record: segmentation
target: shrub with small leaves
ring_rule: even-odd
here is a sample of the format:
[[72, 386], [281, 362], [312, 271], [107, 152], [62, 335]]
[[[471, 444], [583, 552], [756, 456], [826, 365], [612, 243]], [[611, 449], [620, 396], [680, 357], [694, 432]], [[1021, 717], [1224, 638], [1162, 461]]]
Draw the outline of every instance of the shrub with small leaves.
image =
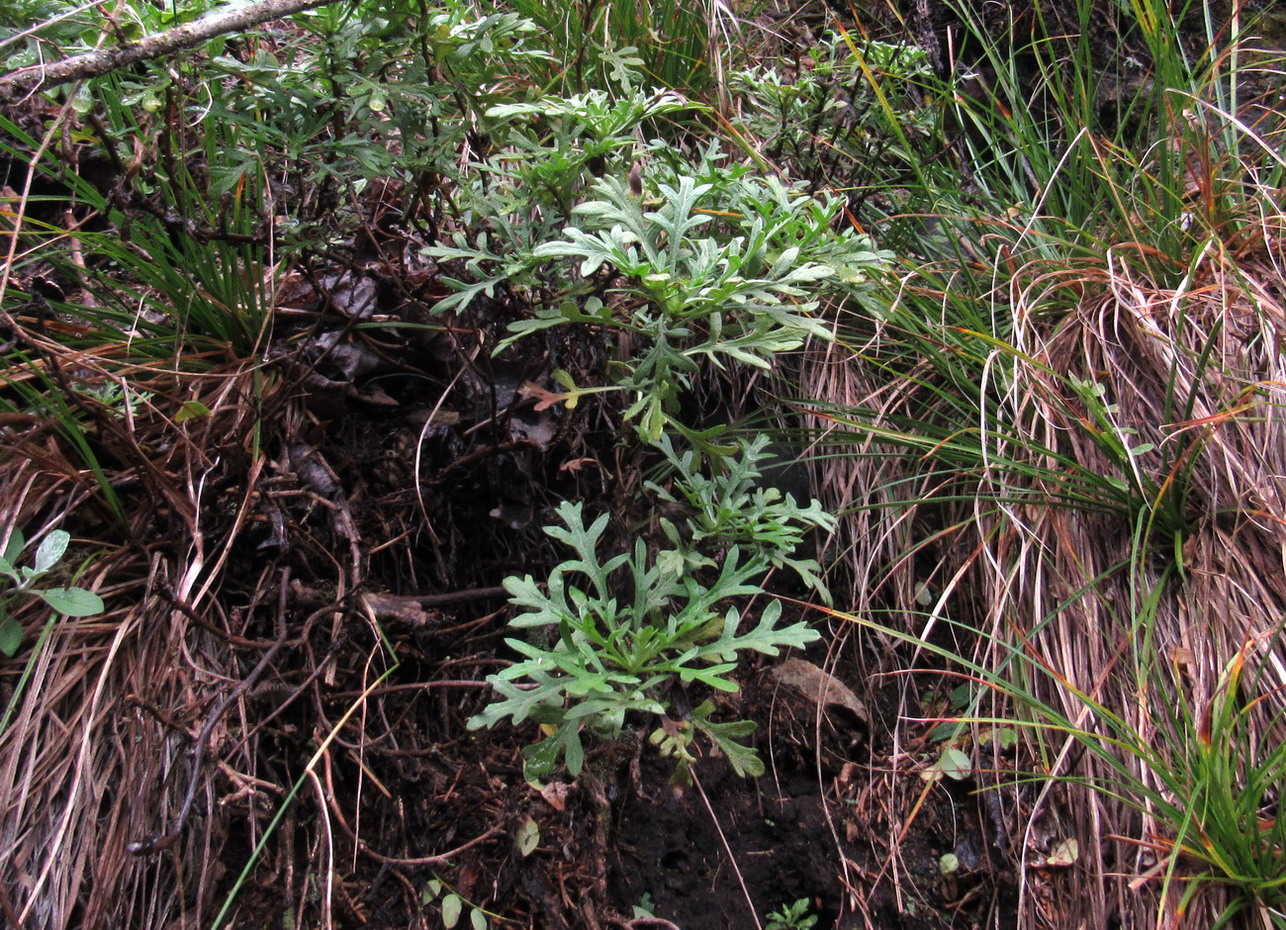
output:
[[600, 551], [610, 518], [606, 513], [587, 524], [581, 503], [564, 502], [557, 510], [562, 525], [546, 526], [545, 532], [574, 552], [541, 583], [531, 576], [505, 580], [513, 604], [522, 609], [510, 625], [529, 632], [529, 639], [507, 639], [522, 660], [488, 679], [500, 699], [469, 721], [470, 728], [490, 727], [508, 717], [516, 724], [531, 720], [547, 728], [548, 735], [525, 750], [528, 776], [537, 780], [549, 774], [562, 757], [574, 776], [584, 763], [583, 732], [614, 739], [623, 734], [629, 713], [665, 718], [651, 741], [678, 761], [677, 777], [684, 778], [693, 758], [688, 748], [698, 731], [715, 743], [740, 775], [761, 775], [764, 766], [752, 749], [737, 741], [753, 732], [753, 722], [717, 723], [711, 719], [714, 703], [706, 701], [680, 721], [669, 719], [676, 691], [693, 685], [733, 693], [738, 687], [732, 677], [745, 651], [776, 656], [782, 648], [804, 646], [819, 636], [803, 622], [783, 624], [781, 602], [768, 599], [752, 623], [737, 601], [764, 593], [762, 582], [773, 565], [787, 566], [821, 591], [814, 562], [792, 558], [804, 528], [830, 526], [831, 519], [815, 502], [802, 509], [791, 498], [749, 489], [764, 451], [758, 440], [727, 459], [728, 472], [716, 480], [696, 474], [691, 456], [677, 455], [667, 442], [662, 448], [677, 472], [673, 493], [698, 505], [685, 533], [669, 522], [664, 530], [671, 547], [653, 554], [642, 538], [631, 549], [605, 558]]

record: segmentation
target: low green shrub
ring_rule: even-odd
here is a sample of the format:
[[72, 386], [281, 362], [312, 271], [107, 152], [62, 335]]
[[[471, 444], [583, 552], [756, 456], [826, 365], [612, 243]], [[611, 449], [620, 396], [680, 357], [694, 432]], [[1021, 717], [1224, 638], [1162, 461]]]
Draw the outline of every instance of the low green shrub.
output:
[[697, 731], [708, 736], [741, 775], [760, 775], [764, 767], [754, 750], [738, 741], [753, 732], [753, 722], [714, 722], [714, 703], [706, 699], [688, 713], [687, 685], [703, 685], [718, 692], [736, 692], [733, 676], [748, 650], [774, 656], [783, 648], [805, 646], [819, 636], [803, 622], [783, 623], [781, 601], [769, 599], [749, 625], [744, 599], [763, 595], [765, 577], [776, 565], [794, 570], [806, 583], [821, 590], [815, 561], [794, 556], [806, 528], [833, 529], [833, 518], [814, 501], [805, 507], [771, 489], [754, 489], [766, 442], [762, 437], [728, 458], [730, 468], [713, 478], [693, 473], [691, 454], [677, 455], [667, 441], [661, 446], [675, 472], [673, 494], [653, 487], [660, 498], [692, 505], [691, 515], [662, 524], [670, 547], [653, 552], [641, 537], [631, 549], [605, 558], [601, 551], [610, 520], [605, 513], [586, 525], [583, 505], [566, 501], [558, 510], [561, 525], [546, 526], [547, 534], [573, 551], [542, 583], [530, 576], [505, 580], [513, 604], [521, 610], [510, 624], [528, 635], [506, 641], [523, 659], [488, 679], [499, 699], [469, 721], [470, 728], [490, 727], [508, 717], [515, 725], [531, 719], [548, 733], [525, 750], [528, 777], [543, 779], [563, 757], [570, 772], [578, 775], [584, 764], [583, 732], [614, 740], [623, 734], [629, 714], [663, 717], [651, 740], [678, 761], [676, 777], [683, 779], [695, 757], [689, 748]]

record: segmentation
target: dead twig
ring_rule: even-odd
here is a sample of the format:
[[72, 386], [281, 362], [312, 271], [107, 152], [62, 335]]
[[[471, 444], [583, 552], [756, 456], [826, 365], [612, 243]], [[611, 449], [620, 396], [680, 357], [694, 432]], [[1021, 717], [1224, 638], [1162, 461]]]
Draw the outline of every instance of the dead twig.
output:
[[126, 45], [89, 52], [50, 64], [35, 65], [21, 68], [0, 77], [0, 93], [54, 86], [78, 80], [100, 76], [143, 62], [195, 47], [218, 36], [245, 30], [257, 25], [336, 2], [336, 0], [262, 0], [249, 6], [203, 17], [197, 21], [179, 26]]

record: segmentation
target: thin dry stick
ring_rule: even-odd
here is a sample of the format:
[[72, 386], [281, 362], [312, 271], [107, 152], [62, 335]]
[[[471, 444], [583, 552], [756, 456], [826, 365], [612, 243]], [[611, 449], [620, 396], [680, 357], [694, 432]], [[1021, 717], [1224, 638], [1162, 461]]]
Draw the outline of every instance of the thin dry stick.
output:
[[322, 906], [322, 926], [328, 930], [333, 930], [333, 899], [335, 868], [334, 861], [334, 839], [326, 802], [326, 793], [315, 770], [309, 770], [307, 774], [318, 797], [319, 816], [324, 829], [327, 850], [326, 883]]
[[194, 22], [179, 26], [126, 45], [89, 52], [47, 65], [34, 65], [19, 69], [0, 77], [0, 92], [34, 89], [41, 86], [47, 87], [99, 76], [149, 60], [162, 57], [197, 46], [219, 36], [248, 29], [257, 25], [336, 2], [336, 0], [263, 0], [249, 6], [206, 16]]

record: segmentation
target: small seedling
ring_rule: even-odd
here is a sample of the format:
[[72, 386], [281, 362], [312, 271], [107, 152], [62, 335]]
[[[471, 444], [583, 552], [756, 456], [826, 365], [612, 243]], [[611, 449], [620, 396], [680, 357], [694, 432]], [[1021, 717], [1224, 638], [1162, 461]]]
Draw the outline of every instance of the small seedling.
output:
[[21, 646], [23, 638], [23, 626], [9, 614], [14, 602], [24, 595], [36, 596], [42, 599], [57, 613], [74, 617], [89, 616], [103, 611], [104, 603], [98, 595], [83, 588], [67, 586], [44, 588], [35, 587], [35, 583], [52, 569], [64, 556], [71, 536], [63, 530], [55, 530], [48, 534], [39, 546], [30, 565], [17, 566], [17, 561], [26, 543], [22, 532], [14, 528], [0, 558], [0, 576], [8, 580], [8, 590], [0, 591], [0, 652], [9, 657], [13, 657]]
[[768, 913], [769, 922], [765, 926], [765, 930], [809, 930], [817, 923], [818, 917], [810, 913], [811, 909], [811, 904], [808, 898], [801, 898], [789, 905], [783, 905], [776, 911]]
[[421, 894], [421, 903], [426, 906], [436, 903], [439, 908], [443, 927], [447, 930], [453, 930], [459, 923], [461, 918], [467, 911], [471, 930], [484, 930], [491, 925], [491, 918], [500, 919], [498, 915], [494, 914], [477, 905], [470, 902], [454, 890], [440, 878], [435, 877], [426, 884]]

